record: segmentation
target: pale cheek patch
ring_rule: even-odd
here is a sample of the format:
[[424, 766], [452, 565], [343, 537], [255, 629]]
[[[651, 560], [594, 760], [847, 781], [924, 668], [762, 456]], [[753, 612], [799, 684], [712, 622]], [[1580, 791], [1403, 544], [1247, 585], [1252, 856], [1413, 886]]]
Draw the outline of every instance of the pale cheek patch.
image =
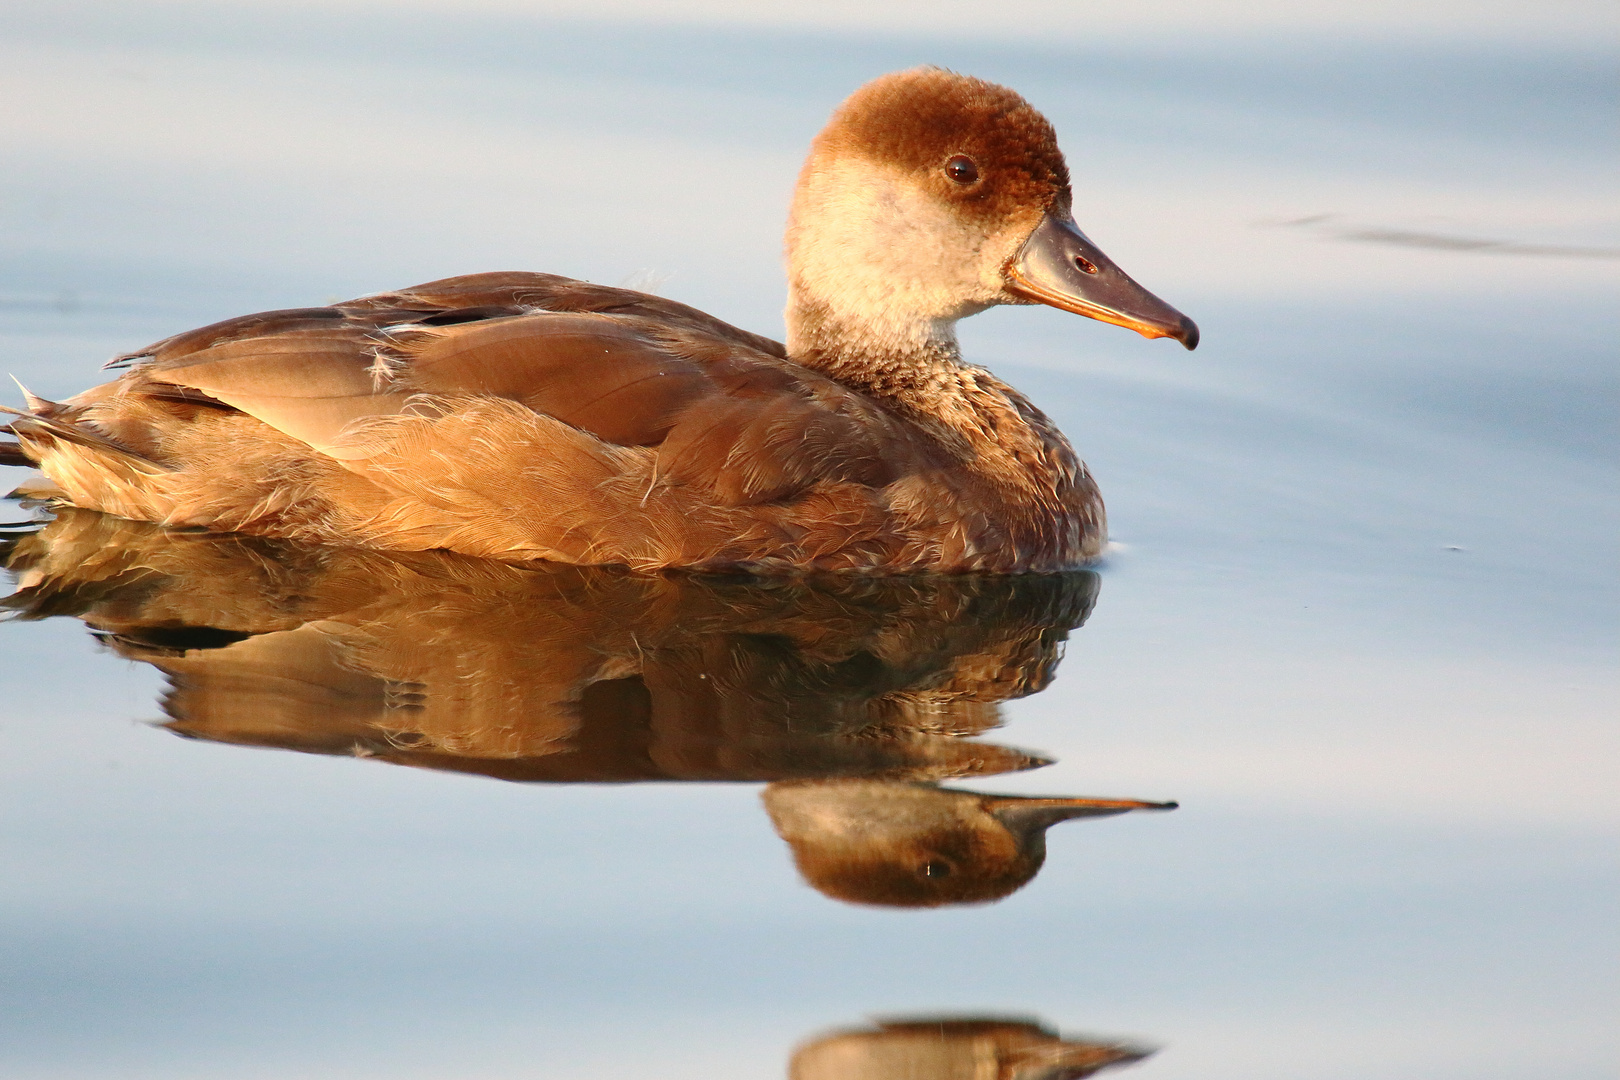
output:
[[899, 171], [859, 160], [838, 162], [811, 173], [796, 200], [790, 241], [796, 283], [830, 308], [866, 325], [880, 327], [900, 321], [925, 324], [953, 321], [997, 302], [1000, 293], [999, 268], [1006, 257], [1000, 249], [1009, 246], [962, 218]]

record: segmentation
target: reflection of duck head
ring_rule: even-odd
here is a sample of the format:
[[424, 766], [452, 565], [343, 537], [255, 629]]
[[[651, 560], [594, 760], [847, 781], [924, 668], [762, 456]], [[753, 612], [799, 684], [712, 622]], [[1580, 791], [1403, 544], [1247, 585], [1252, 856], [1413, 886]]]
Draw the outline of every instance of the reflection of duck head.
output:
[[1151, 1051], [1120, 1044], [1065, 1039], [1034, 1020], [1007, 1018], [922, 1018], [882, 1021], [870, 1028], [834, 1032], [804, 1044], [795, 1052], [790, 1067], [790, 1080], [1079, 1080], [1107, 1067], [1131, 1064], [1148, 1056]]
[[918, 907], [994, 901], [1011, 894], [1032, 879], [1045, 860], [1045, 831], [1055, 823], [1076, 818], [1110, 816], [1131, 811], [1172, 809], [1177, 804], [1111, 799], [1007, 796], [948, 789], [927, 784], [856, 780], [830, 780], [772, 784], [764, 793], [765, 805], [780, 836], [790, 844], [800, 873], [819, 891], [836, 899], [883, 906]]

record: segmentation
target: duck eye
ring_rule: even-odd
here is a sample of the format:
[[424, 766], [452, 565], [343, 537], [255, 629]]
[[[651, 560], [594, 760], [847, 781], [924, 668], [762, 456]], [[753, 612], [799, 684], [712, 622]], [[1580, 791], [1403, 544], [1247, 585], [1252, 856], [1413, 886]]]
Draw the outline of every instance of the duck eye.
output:
[[1094, 274], [1098, 273], [1098, 269], [1096, 265], [1082, 256], [1075, 254], [1074, 259], [1076, 267], [1086, 274]]
[[942, 861], [934, 860], [926, 863], [920, 869], [921, 875], [926, 878], [937, 879], [948, 877], [952, 871], [949, 864]]
[[960, 185], [967, 186], [979, 180], [979, 172], [975, 162], [969, 156], [959, 154], [950, 158], [944, 166], [944, 171], [951, 180]]

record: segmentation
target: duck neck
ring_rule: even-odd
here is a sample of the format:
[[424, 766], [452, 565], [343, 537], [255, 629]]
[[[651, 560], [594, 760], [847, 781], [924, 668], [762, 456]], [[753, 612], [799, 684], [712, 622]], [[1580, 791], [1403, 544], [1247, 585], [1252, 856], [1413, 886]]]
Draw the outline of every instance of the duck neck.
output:
[[838, 316], [827, 304], [793, 295], [786, 310], [788, 355], [796, 362], [819, 371], [854, 389], [915, 408], [957, 386], [963, 365], [953, 319], [864, 319]]

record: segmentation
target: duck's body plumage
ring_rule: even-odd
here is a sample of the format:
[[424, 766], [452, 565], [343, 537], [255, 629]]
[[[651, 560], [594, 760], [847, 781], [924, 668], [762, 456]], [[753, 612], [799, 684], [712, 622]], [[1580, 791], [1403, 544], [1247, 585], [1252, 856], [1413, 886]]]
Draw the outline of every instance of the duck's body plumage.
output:
[[[249, 315], [168, 339], [120, 361], [135, 365], [124, 377], [13, 425], [42, 466], [75, 504], [167, 524], [403, 549], [443, 548], [503, 559], [704, 567], [1001, 571], [1062, 568], [1085, 557], [1084, 539], [1099, 533], [1101, 507], [1094, 487], [1060, 434], [1020, 396], [980, 368], [942, 369], [928, 397], [950, 397], [951, 414], [908, 417], [904, 388], [883, 400], [789, 361], [780, 345], [661, 298], [541, 274], [500, 273], [450, 279], [329, 307]], [[1018, 505], [1033, 498], [1065, 528], [1019, 529]]]
[[73, 504], [160, 523], [398, 549], [444, 549], [508, 560], [763, 570], [1010, 572], [1065, 570], [1097, 556], [1107, 538], [1102, 501], [1089, 475], [1057, 428], [1019, 393], [985, 370], [961, 362], [953, 322], [994, 303], [1048, 302], [1192, 344], [1197, 330], [1103, 261], [1105, 270], [1185, 324], [1122, 316], [1052, 278], [1028, 253], [1043, 230], [1062, 229], [1061, 244], [1088, 244], [1067, 220], [1067, 176], [1046, 122], [1010, 90], [932, 69], [886, 77], [851, 98], [818, 140], [801, 180], [789, 234], [788, 347], [662, 298], [543, 274], [499, 273], [453, 278], [327, 307], [248, 315], [176, 336], [118, 360], [127, 373], [61, 404], [36, 399], [12, 427], [21, 449]]

